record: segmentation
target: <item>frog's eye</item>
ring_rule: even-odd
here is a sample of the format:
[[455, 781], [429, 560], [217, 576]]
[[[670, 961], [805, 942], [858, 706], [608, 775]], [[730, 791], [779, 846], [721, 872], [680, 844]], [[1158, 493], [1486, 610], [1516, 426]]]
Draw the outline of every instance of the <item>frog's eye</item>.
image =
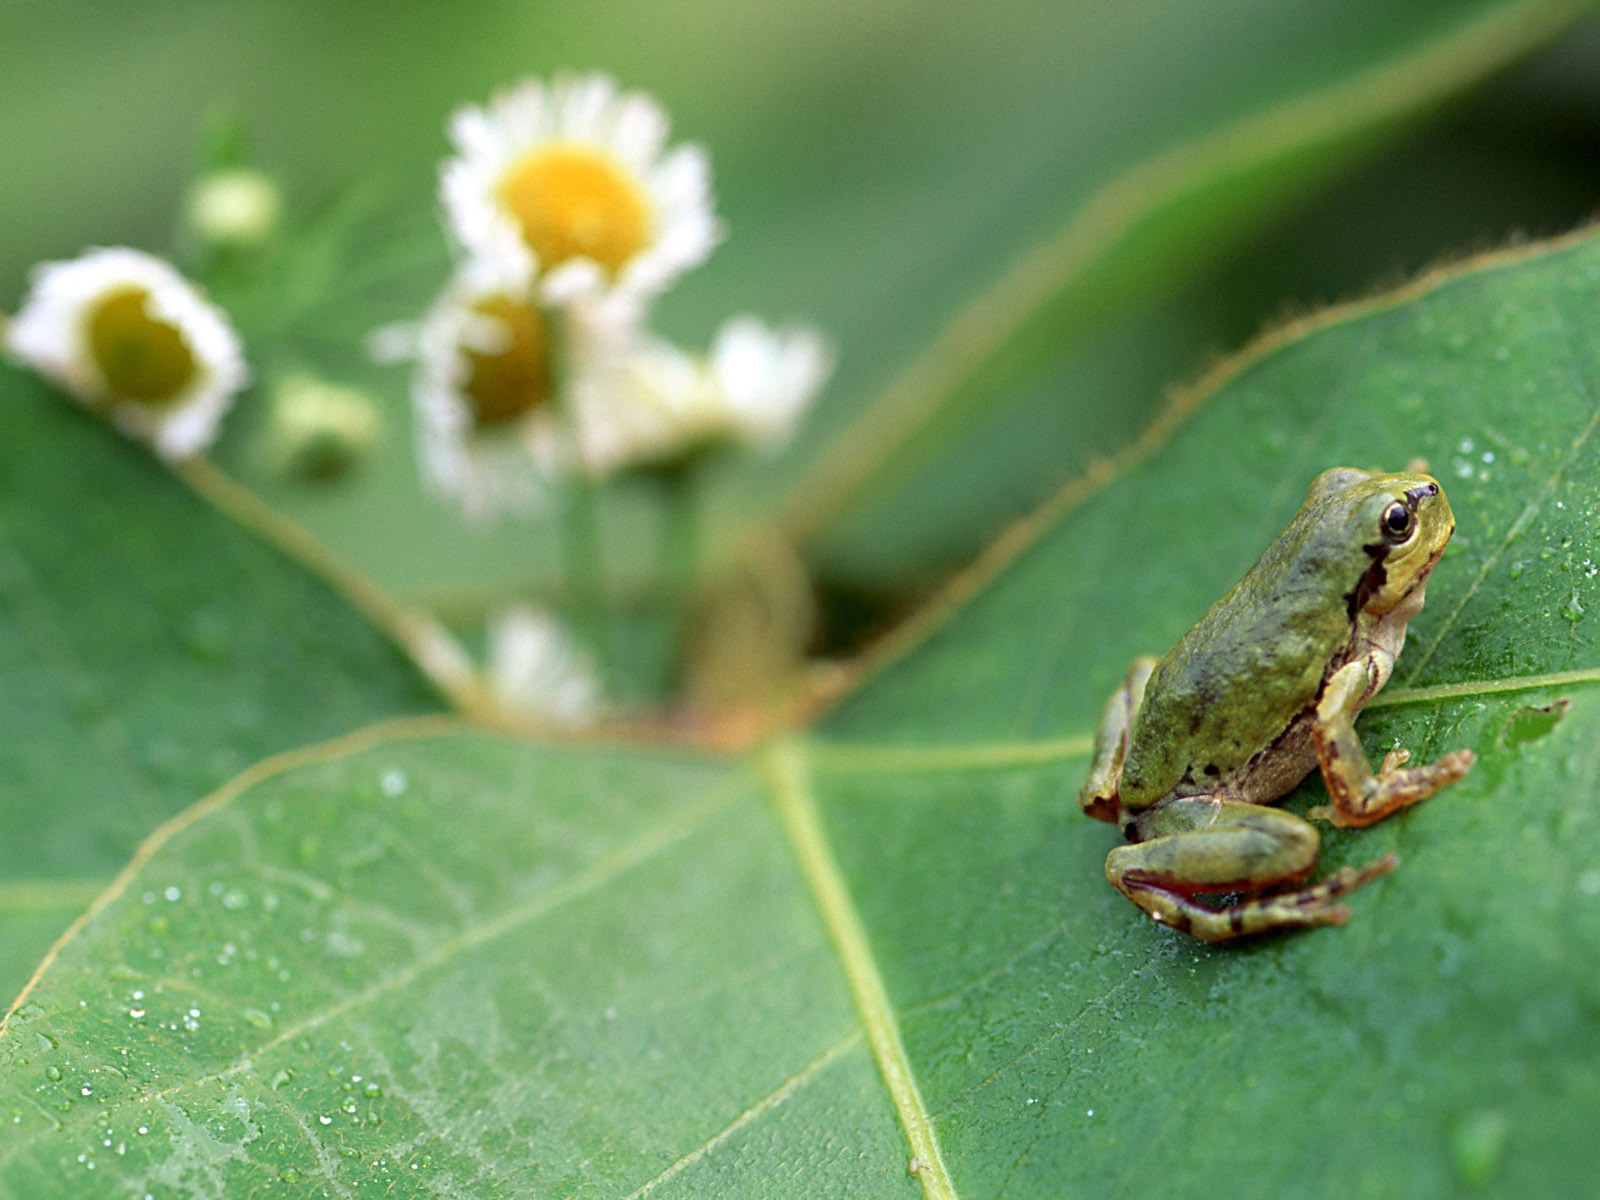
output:
[[1386, 507], [1381, 517], [1380, 522], [1383, 534], [1391, 544], [1399, 545], [1408, 540], [1414, 530], [1416, 522], [1413, 510], [1405, 502], [1395, 501]]

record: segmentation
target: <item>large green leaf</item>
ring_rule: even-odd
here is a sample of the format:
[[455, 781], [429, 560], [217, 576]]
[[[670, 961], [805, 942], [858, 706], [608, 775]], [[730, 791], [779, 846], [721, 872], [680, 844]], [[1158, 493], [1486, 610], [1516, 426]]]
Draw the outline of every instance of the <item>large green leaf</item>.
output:
[[148, 452], [117, 437], [44, 386], [8, 368], [0, 368], [0, 480], [0, 808], [0, 993], [13, 996], [49, 945], [155, 825], [263, 756], [385, 717], [437, 709], [441, 701], [413, 664], [326, 583], [312, 578], [173, 481]]
[[[1600, 239], [1589, 237], [1445, 279], [1276, 339], [1217, 378], [1197, 410], [1043, 515], [816, 728], [731, 759], [607, 745], [550, 747], [433, 723], [386, 726], [256, 767], [163, 829], [64, 944], [0, 1034], [0, 1193], [27, 1197], [166, 1194], [465, 1195], [1214, 1195], [1408, 1196], [1581, 1194], [1597, 1165], [1590, 1129], [1600, 1117], [1600, 822], [1590, 801], [1600, 780], [1600, 539], [1595, 532], [1599, 351], [1586, 329], [1600, 299]], [[1330, 463], [1392, 464], [1426, 456], [1448, 488], [1460, 525], [1394, 682], [1360, 722], [1369, 751], [1400, 742], [1426, 758], [1460, 745], [1480, 754], [1472, 775], [1412, 813], [1324, 840], [1327, 867], [1399, 850], [1401, 869], [1355, 895], [1351, 926], [1207, 949], [1140, 918], [1100, 876], [1112, 832], [1077, 815], [1073, 800], [1099, 704], [1133, 653], [1160, 648], [1196, 617], [1294, 511], [1308, 479]]]
[[[901, 591], [969, 558], [996, 528], [1097, 456], [1117, 449], [1146, 424], [1165, 384], [1225, 338], [1219, 303], [1193, 275], [1401, 126], [1554, 34], [1586, 6], [1576, 0], [1484, 0], [1447, 4], [1374, 0], [1309, 8], [1268, 0], [1193, 5], [1145, 0], [1110, 15], [1093, 5], [911, 6], [895, 2], [768, 9], [755, 20], [712, 1], [641, 15], [626, 44], [648, 47], [648, 63], [634, 60], [604, 24], [572, 29], [561, 5], [541, 11], [562, 33], [539, 42], [517, 71], [547, 71], [575, 61], [601, 61], [627, 81], [657, 86], [682, 130], [710, 147], [730, 241], [666, 297], [660, 316], [669, 331], [701, 344], [731, 307], [821, 324], [840, 344], [839, 370], [796, 442], [781, 458], [723, 472], [706, 503], [714, 558], [726, 560], [778, 525], [833, 579], [861, 588]], [[389, 400], [395, 427], [366, 472], [348, 486], [313, 489], [274, 477], [249, 451], [242, 422], [220, 461], [389, 589], [447, 612], [474, 615], [517, 590], [560, 590], [559, 518], [466, 531], [453, 511], [419, 491], [399, 371], [378, 373], [357, 361], [363, 329], [418, 314], [446, 272], [443, 238], [432, 224], [431, 176], [419, 169], [407, 184], [421, 218], [391, 247], [367, 239], [310, 291], [316, 310], [274, 352], [368, 384]], [[608, 494], [607, 566], [625, 599], [659, 583], [653, 496], [622, 486]], [[720, 75], [691, 31], [705, 26], [771, 71], [758, 86], [732, 61]], [[894, 43], [894, 55], [862, 54], [864, 24]], [[498, 80], [463, 81], [462, 101], [479, 98]], [[435, 153], [443, 107], [425, 123]], [[282, 293], [264, 300], [281, 320]]]

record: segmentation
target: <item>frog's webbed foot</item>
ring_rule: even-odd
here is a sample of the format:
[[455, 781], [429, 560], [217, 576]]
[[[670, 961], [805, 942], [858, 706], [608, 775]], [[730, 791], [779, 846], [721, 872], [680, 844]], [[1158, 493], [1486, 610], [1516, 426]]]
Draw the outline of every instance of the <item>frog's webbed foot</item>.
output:
[[[1351, 911], [1335, 901], [1358, 886], [1393, 869], [1398, 860], [1390, 853], [1363, 868], [1343, 868], [1315, 884], [1298, 886], [1316, 865], [1320, 840], [1314, 828], [1293, 814], [1262, 806], [1196, 797], [1171, 801], [1141, 819], [1141, 830], [1149, 839], [1112, 850], [1105, 867], [1111, 883], [1151, 918], [1205, 942], [1221, 941], [1281, 929], [1346, 923]], [[1217, 908], [1195, 899], [1198, 895], [1241, 892], [1247, 897], [1232, 905]]]
[[1417, 803], [1466, 775], [1475, 761], [1475, 754], [1469, 749], [1456, 750], [1441, 756], [1435, 763], [1418, 766], [1402, 766], [1409, 758], [1408, 750], [1389, 751], [1379, 772], [1354, 796], [1341, 805], [1332, 787], [1329, 795], [1336, 800], [1335, 804], [1314, 807], [1308, 813], [1309, 818], [1328, 821], [1337, 828], [1365, 828], [1397, 810]]
[[1418, 803], [1466, 775], [1476, 758], [1468, 748], [1449, 752], [1431, 764], [1408, 766], [1409, 750], [1390, 750], [1377, 773], [1373, 773], [1353, 726], [1354, 717], [1371, 692], [1370, 667], [1363, 659], [1345, 665], [1328, 681], [1318, 705], [1313, 730], [1315, 746], [1332, 805], [1315, 807], [1308, 815], [1344, 828], [1369, 826], [1400, 809]]

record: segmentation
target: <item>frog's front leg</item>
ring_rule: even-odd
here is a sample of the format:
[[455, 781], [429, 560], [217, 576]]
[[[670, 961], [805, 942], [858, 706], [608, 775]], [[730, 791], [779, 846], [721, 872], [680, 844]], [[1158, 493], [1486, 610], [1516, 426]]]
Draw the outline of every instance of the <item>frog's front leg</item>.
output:
[[[1282, 928], [1344, 924], [1350, 910], [1332, 902], [1357, 886], [1392, 869], [1397, 861], [1391, 853], [1362, 869], [1344, 868], [1316, 884], [1287, 891], [1307, 876], [1317, 863], [1320, 839], [1316, 829], [1294, 814], [1253, 804], [1200, 797], [1184, 797], [1155, 806], [1134, 818], [1141, 841], [1110, 851], [1105, 870], [1112, 885], [1154, 919], [1206, 942], [1221, 941]], [[1195, 899], [1198, 895], [1230, 892], [1257, 894], [1228, 907], [1214, 908]]]
[[1316, 710], [1312, 737], [1332, 805], [1312, 809], [1309, 815], [1341, 827], [1365, 827], [1397, 810], [1420, 802], [1466, 774], [1476, 758], [1469, 748], [1450, 752], [1431, 765], [1407, 766], [1408, 750], [1390, 751], [1375, 775], [1354, 728], [1354, 719], [1386, 674], [1373, 654], [1340, 667], [1326, 684]]

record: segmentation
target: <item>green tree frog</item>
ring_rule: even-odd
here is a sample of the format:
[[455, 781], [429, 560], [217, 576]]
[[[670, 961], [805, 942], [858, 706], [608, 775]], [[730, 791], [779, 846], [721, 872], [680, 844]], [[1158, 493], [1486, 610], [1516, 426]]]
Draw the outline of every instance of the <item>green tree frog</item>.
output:
[[[1282, 928], [1343, 924], [1350, 913], [1337, 899], [1397, 865], [1391, 853], [1360, 869], [1346, 867], [1313, 884], [1304, 884], [1318, 860], [1320, 835], [1305, 819], [1267, 805], [1282, 797], [1319, 764], [1331, 803], [1308, 814], [1340, 826], [1367, 826], [1465, 776], [1475, 759], [1472, 750], [1455, 750], [1430, 765], [1407, 766], [1408, 751], [1392, 749], [1374, 774], [1353, 726], [1357, 713], [1388, 681], [1410, 622], [1423, 608], [1425, 583], [1454, 531], [1452, 511], [1438, 483], [1428, 475], [1333, 468], [1316, 477], [1299, 512], [1248, 573], [1161, 658], [1140, 657], [1106, 707], [1096, 738], [1093, 765], [1078, 798], [1085, 814], [1120, 825], [1130, 843], [1111, 850], [1105, 868], [1111, 884], [1153, 919], [1204, 941], [1220, 941]], [[1197, 899], [1203, 895], [1235, 894], [1235, 902], [1218, 907]]]

